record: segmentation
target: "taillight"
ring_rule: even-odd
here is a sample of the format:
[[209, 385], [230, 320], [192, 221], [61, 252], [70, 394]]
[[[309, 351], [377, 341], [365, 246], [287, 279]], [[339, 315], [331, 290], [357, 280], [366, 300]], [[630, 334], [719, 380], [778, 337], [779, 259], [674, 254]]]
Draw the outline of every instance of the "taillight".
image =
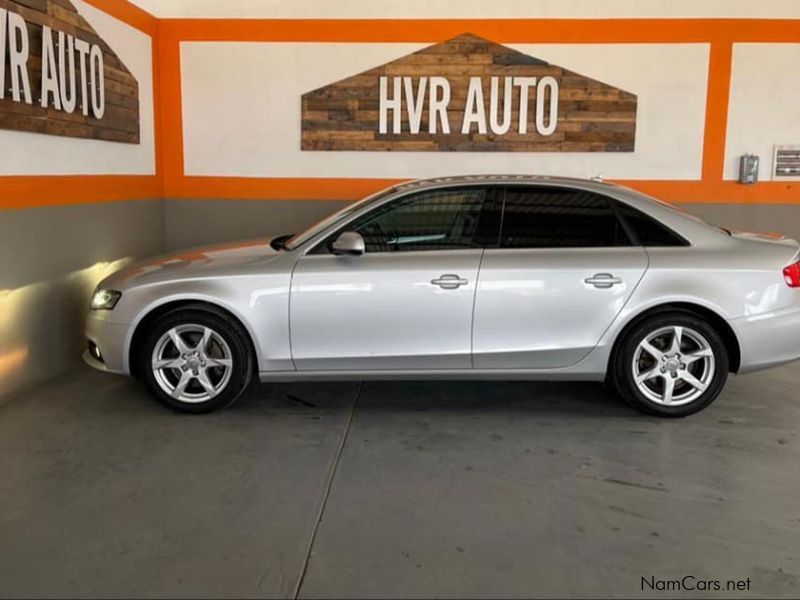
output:
[[800, 288], [800, 261], [787, 267], [783, 271], [785, 280], [788, 286], [795, 288]]

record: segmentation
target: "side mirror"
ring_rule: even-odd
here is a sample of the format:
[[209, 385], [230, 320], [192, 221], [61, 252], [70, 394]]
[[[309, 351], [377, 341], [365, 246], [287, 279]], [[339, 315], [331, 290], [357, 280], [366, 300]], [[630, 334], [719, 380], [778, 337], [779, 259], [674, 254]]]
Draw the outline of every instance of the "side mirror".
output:
[[365, 253], [365, 243], [363, 237], [357, 232], [347, 231], [340, 234], [338, 238], [331, 244], [331, 251], [337, 255], [346, 255], [357, 256]]

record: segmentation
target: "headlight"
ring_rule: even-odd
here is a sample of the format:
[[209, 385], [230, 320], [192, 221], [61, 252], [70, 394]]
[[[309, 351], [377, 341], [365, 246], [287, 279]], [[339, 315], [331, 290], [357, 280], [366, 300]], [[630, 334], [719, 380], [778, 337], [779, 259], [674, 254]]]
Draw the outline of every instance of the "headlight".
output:
[[91, 310], [111, 310], [115, 307], [121, 296], [121, 292], [113, 290], [97, 290], [93, 295], [90, 306]]

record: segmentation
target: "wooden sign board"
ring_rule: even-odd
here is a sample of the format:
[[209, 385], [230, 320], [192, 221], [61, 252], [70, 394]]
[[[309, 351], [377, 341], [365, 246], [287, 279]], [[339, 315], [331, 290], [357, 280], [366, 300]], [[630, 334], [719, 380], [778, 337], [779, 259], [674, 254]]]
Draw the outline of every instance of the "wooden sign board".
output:
[[315, 151], [419, 151], [634, 152], [637, 104], [636, 95], [471, 34], [462, 34], [454, 39], [428, 47], [397, 60], [309, 92], [302, 96], [301, 149]]
[[139, 96], [138, 82], [111, 48], [78, 12], [69, 0], [0, 0], [0, 128], [36, 133], [139, 144], [140, 138]]

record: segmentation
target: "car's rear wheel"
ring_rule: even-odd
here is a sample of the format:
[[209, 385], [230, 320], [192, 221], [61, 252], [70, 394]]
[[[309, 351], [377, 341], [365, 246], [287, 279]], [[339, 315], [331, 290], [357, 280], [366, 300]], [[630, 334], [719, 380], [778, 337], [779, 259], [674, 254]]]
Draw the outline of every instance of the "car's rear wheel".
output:
[[716, 330], [695, 314], [682, 312], [659, 313], [646, 319], [627, 332], [618, 347], [614, 361], [613, 373], [615, 386], [623, 397], [636, 408], [650, 414], [671, 417], [687, 416], [708, 406], [722, 391], [728, 376], [729, 360], [725, 344]]
[[169, 407], [180, 412], [195, 413], [209, 412], [229, 405], [243, 392], [250, 380], [252, 369], [252, 359], [244, 332], [238, 324], [224, 314], [201, 309], [189, 309], [183, 308], [168, 312], [152, 323], [139, 350], [139, 369], [152, 393]]

